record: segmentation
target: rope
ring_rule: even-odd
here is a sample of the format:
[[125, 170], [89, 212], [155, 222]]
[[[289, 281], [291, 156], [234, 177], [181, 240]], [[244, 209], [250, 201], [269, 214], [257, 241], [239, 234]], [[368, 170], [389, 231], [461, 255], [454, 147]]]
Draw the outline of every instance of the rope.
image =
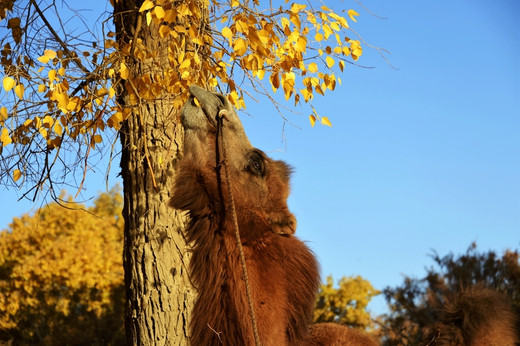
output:
[[229, 177], [227, 162], [226, 147], [224, 142], [223, 129], [223, 119], [226, 118], [226, 110], [220, 110], [217, 117], [217, 123], [218, 125], [217, 130], [220, 137], [221, 148], [223, 157], [223, 163], [227, 188], [230, 199], [231, 210], [235, 231], [235, 236], [236, 242], [239, 252], [242, 269], [245, 283], [246, 293], [249, 308], [249, 312], [253, 329], [253, 332], [256, 346], [261, 346], [261, 344], [258, 332], [256, 318], [253, 304], [245, 258], [240, 236], [235, 205], [231, 187], [231, 181]]

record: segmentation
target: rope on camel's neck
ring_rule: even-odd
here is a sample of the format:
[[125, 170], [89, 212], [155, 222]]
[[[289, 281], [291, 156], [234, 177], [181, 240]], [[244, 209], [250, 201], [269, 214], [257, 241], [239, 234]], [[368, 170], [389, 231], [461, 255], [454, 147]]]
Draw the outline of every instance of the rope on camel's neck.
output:
[[249, 312], [251, 320], [255, 343], [256, 346], [260, 346], [261, 345], [257, 327], [255, 312], [253, 304], [251, 291], [249, 283], [248, 275], [244, 253], [240, 237], [239, 229], [236, 211], [233, 194], [232, 195], [231, 181], [229, 175], [227, 158], [226, 147], [224, 140], [223, 129], [223, 122], [227, 115], [227, 110], [219, 110], [217, 118], [217, 133], [220, 138], [220, 143], [223, 160], [222, 161], [223, 167], [224, 165], [225, 179], [230, 200], [231, 211], [235, 232], [235, 236], [237, 247], [239, 251], [241, 265], [245, 283], [246, 293], [249, 308]]

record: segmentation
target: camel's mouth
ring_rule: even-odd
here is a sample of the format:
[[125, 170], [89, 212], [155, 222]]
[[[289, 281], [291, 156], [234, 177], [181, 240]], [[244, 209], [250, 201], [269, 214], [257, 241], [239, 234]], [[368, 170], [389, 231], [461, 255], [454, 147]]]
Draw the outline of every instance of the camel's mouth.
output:
[[189, 101], [186, 105], [183, 113], [182, 122], [185, 128], [198, 129], [204, 129], [208, 130], [208, 125], [210, 129], [216, 129], [217, 125], [217, 118], [219, 115], [219, 111], [226, 108], [226, 101], [225, 96], [217, 93], [209, 92], [197, 86], [190, 86], [190, 97]]

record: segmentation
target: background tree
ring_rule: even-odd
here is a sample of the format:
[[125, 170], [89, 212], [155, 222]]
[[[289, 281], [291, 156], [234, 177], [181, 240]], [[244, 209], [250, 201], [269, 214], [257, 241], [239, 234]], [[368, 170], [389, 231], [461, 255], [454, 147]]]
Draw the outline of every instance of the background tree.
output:
[[63, 205], [52, 203], [38, 210], [33, 214], [15, 218], [8, 228], [0, 233], [0, 341], [11, 341], [15, 344], [36, 344], [57, 345], [61, 344], [90, 345], [96, 344], [111, 345], [124, 343], [123, 317], [124, 297], [124, 285], [121, 252], [123, 229], [123, 222], [121, 217], [122, 199], [119, 189], [115, 188], [99, 196], [90, 208], [73, 203], [71, 199]]
[[[2, 0], [0, 8], [1, 41], [0, 60], [3, 70], [0, 115], [0, 183], [25, 188], [25, 196], [34, 198], [43, 190], [55, 198], [60, 185], [71, 185], [81, 191], [86, 175], [102, 157], [114, 157], [120, 149], [124, 197], [124, 261], [127, 302], [126, 319], [127, 344], [185, 344], [194, 292], [187, 275], [188, 247], [183, 238], [184, 215], [167, 208], [179, 156], [182, 152], [183, 130], [179, 123], [180, 109], [186, 98], [189, 84], [197, 84], [226, 92], [232, 104], [240, 109], [245, 107], [244, 94], [256, 98], [262, 95], [274, 101], [267, 83], [274, 91], [281, 89], [285, 98], [297, 104], [311, 102], [314, 96], [334, 89], [339, 79], [335, 74], [345, 68], [346, 63], [356, 61], [362, 52], [360, 42], [349, 26], [358, 14], [352, 9], [341, 15], [324, 6], [315, 9], [309, 5], [285, 4], [275, 8], [262, 8], [259, 1], [153, 0], [110, 0], [111, 5], [95, 19], [76, 8], [76, 4], [46, 0]], [[317, 121], [330, 125], [328, 118], [319, 116], [311, 105], [309, 118], [312, 125]]]
[[332, 276], [328, 276], [325, 283], [321, 285], [316, 302], [314, 313], [314, 323], [327, 322], [331, 322], [338, 323], [362, 330], [371, 330], [375, 326], [367, 308], [368, 304], [372, 298], [381, 293], [372, 287], [370, 282], [359, 276], [355, 277], [343, 277], [338, 282], [338, 287], [334, 287], [334, 282]]
[[462, 288], [481, 283], [505, 293], [509, 296], [516, 312], [520, 314], [520, 255], [517, 250], [506, 250], [501, 257], [492, 251], [479, 253], [476, 244], [472, 244], [464, 254], [457, 256], [451, 254], [441, 257], [436, 253], [431, 254], [436, 266], [428, 269], [426, 276], [420, 280], [406, 277], [402, 285], [394, 288], [387, 287], [383, 292], [390, 308], [390, 313], [382, 317], [381, 329], [385, 345], [415, 345], [420, 343], [424, 338], [427, 328], [439, 320], [439, 312], [447, 298]]

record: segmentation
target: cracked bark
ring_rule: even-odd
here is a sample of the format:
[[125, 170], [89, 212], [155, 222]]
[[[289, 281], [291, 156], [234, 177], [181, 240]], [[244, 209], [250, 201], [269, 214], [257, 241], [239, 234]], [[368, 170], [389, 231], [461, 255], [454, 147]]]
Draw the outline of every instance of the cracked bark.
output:
[[[189, 321], [195, 294], [188, 277], [188, 249], [183, 236], [185, 216], [168, 207], [180, 152], [182, 151], [183, 135], [179, 112], [173, 110], [172, 102], [175, 95], [164, 95], [155, 101], [143, 101], [133, 108], [131, 116], [123, 123], [120, 133], [122, 146], [121, 173], [123, 178], [124, 200], [123, 216], [125, 221], [124, 262], [127, 301], [125, 323], [128, 345], [186, 345], [189, 331]], [[143, 60], [128, 59], [129, 70], [135, 75], [160, 73], [169, 66], [167, 53], [169, 42], [158, 35], [156, 25], [143, 25], [138, 29], [137, 10], [143, 1], [115, 1], [114, 14], [118, 42], [122, 44], [135, 37], [139, 37], [146, 48], [157, 53], [157, 57]], [[131, 105], [126, 85], [118, 89], [118, 101], [124, 105]]]

